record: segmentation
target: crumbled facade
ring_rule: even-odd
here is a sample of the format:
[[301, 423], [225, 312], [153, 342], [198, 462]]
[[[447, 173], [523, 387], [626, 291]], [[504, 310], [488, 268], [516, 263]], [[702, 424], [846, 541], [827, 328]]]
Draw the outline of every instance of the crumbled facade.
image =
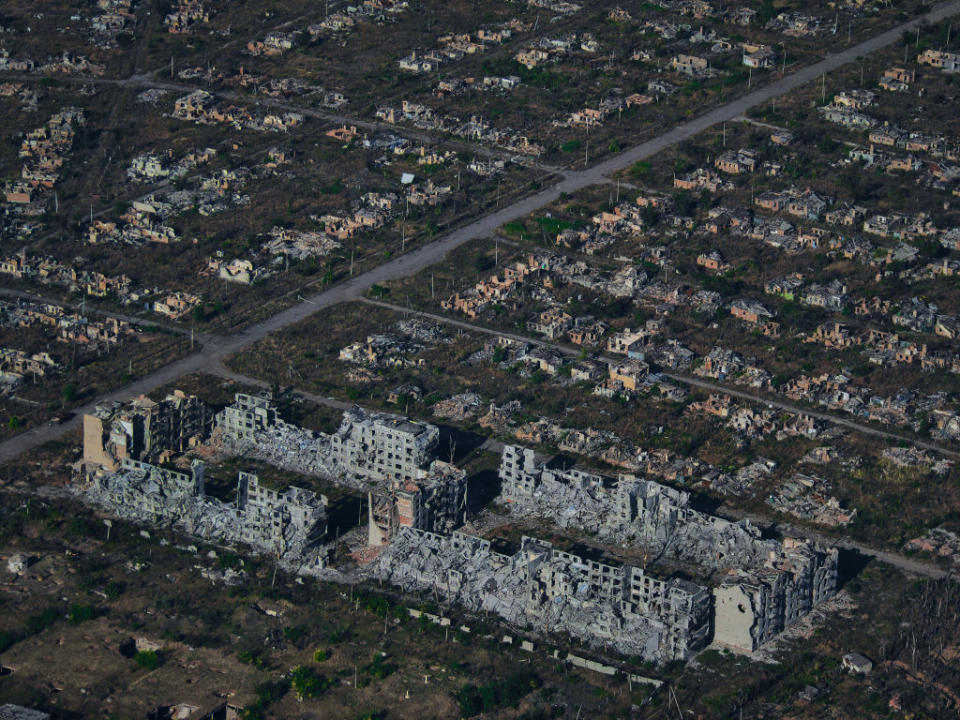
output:
[[618, 480], [573, 469], [555, 471], [538, 462], [532, 450], [507, 445], [500, 462], [501, 498], [515, 514], [548, 518], [562, 526], [585, 530], [604, 540], [642, 548], [650, 561], [666, 558], [711, 572], [728, 573], [714, 593], [713, 616], [715, 641], [750, 651], [773, 637], [833, 594], [836, 589], [837, 551], [796, 540], [762, 540], [758, 529], [747, 521], [735, 523], [692, 509], [689, 494], [657, 483], [622, 475]]
[[213, 410], [209, 405], [195, 396], [176, 391], [157, 403], [142, 395], [126, 405], [99, 405], [92, 414], [85, 415], [83, 419], [84, 448], [83, 463], [89, 469], [98, 466], [115, 472], [124, 459], [155, 461], [170, 453], [179, 453], [205, 440], [210, 434], [213, 421]]
[[269, 398], [238, 394], [234, 404], [223, 409], [216, 417], [217, 438], [239, 454], [257, 458], [286, 469], [306, 474], [328, 477], [336, 482], [363, 490], [380, 489], [391, 483], [417, 482], [429, 475], [439, 444], [439, 429], [434, 425], [412, 421], [402, 416], [385, 413], [372, 413], [356, 406], [345, 411], [339, 429], [332, 434], [319, 433], [284, 422]]
[[435, 460], [427, 470], [421, 470], [419, 479], [403, 481], [391, 480], [381, 491], [369, 493], [368, 512], [368, 545], [375, 546], [386, 544], [403, 527], [447, 534], [465, 523], [467, 491], [467, 477], [465, 471], [449, 463]]
[[596, 647], [606, 647], [657, 662], [686, 659], [708, 643], [710, 624], [710, 593], [705, 587], [677, 578], [660, 581], [636, 567], [608, 565], [553, 548], [548, 542], [524, 536], [520, 550], [510, 556], [492, 550], [489, 541], [460, 533], [442, 535], [404, 527], [370, 566], [369, 573], [409, 590], [431, 589], [472, 610], [496, 613], [512, 624], [533, 627], [536, 631], [568, 633]]
[[190, 534], [212, 541], [247, 544], [261, 552], [269, 553], [294, 567], [323, 565], [317, 546], [326, 534], [326, 498], [303, 488], [292, 486], [281, 492], [260, 486], [257, 476], [249, 473], [239, 473], [236, 503], [225, 503], [205, 495], [204, 463], [194, 460], [189, 473], [124, 458], [115, 472], [89, 472], [79, 490], [84, 499], [100, 506], [122, 518], [154, 524], [179, 526]]

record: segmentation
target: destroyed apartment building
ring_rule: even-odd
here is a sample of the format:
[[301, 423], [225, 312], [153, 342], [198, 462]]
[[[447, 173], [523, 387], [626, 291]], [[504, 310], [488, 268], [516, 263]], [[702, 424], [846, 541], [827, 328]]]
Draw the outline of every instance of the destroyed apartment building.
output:
[[76, 490], [84, 500], [102, 507], [121, 518], [158, 525], [174, 525], [199, 538], [229, 544], [244, 543], [258, 551], [274, 555], [286, 566], [301, 572], [322, 568], [325, 563], [320, 545], [326, 534], [326, 497], [293, 485], [280, 492], [261, 486], [256, 475], [240, 472], [238, 480], [236, 502], [226, 503], [205, 494], [205, 465], [200, 461], [194, 460], [188, 473], [123, 457], [117, 471], [89, 473]]
[[594, 533], [609, 542], [642, 548], [651, 562], [664, 558], [689, 569], [698, 568], [721, 580], [713, 590], [713, 639], [720, 644], [751, 651], [778, 634], [834, 594], [837, 584], [837, 550], [802, 541], [762, 539], [759, 530], [746, 520], [735, 523], [691, 509], [689, 493], [630, 476], [621, 476], [618, 480], [573, 469], [556, 471], [537, 461], [532, 450], [507, 445], [500, 460], [501, 498], [516, 515], [546, 518], [562, 526]]
[[411, 421], [401, 416], [384, 413], [369, 413], [356, 406], [345, 411], [339, 429], [333, 434], [315, 432], [290, 424], [283, 420], [269, 398], [237, 393], [234, 403], [217, 414], [215, 423], [218, 439], [242, 455], [250, 455], [284, 468], [307, 474], [327, 476], [344, 484], [364, 490], [388, 480], [414, 480], [435, 456], [439, 441], [439, 430], [435, 426]]
[[445, 535], [403, 527], [366, 570], [374, 577], [391, 582], [407, 590], [432, 590], [470, 610], [496, 613], [514, 626], [529, 628], [538, 633], [566, 632], [594, 647], [602, 647], [660, 662], [685, 659], [706, 645], [710, 631], [710, 591], [692, 582], [677, 578], [662, 580], [652, 577], [639, 567], [609, 565], [556, 549], [548, 542], [524, 536], [519, 551], [511, 555], [495, 552], [487, 540], [457, 532]]
[[217, 437], [239, 454], [254, 457], [286, 469], [317, 476], [369, 493], [369, 536], [371, 545], [383, 545], [402, 525], [427, 530], [448, 532], [462, 525], [465, 512], [467, 483], [465, 472], [451, 464], [436, 459], [439, 442], [439, 429], [434, 425], [412, 421], [404, 417], [386, 413], [370, 413], [356, 406], [345, 411], [339, 429], [333, 434], [318, 433], [284, 422], [268, 398], [238, 393], [233, 404], [216, 415]]
[[182, 452], [206, 440], [211, 431], [214, 416], [212, 407], [195, 396], [187, 395], [178, 389], [157, 403], [143, 395], [126, 404], [116, 403], [98, 405], [92, 414], [83, 415], [84, 463], [88, 471], [98, 467], [115, 472], [124, 459], [154, 462], [167, 460], [170, 455]]
[[373, 547], [388, 544], [402, 526], [434, 532], [449, 533], [464, 524], [466, 515], [467, 483], [466, 472], [449, 463], [435, 459], [430, 466], [430, 472], [420, 479], [403, 481], [391, 480], [383, 490], [369, 493], [368, 512], [368, 544]]

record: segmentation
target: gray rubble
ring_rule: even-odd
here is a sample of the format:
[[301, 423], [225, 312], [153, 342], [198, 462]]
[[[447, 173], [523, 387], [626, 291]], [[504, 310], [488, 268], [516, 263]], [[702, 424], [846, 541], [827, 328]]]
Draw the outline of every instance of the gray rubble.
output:
[[759, 530], [746, 519], [736, 523], [692, 509], [689, 493], [628, 475], [615, 479], [572, 469], [556, 471], [539, 462], [532, 450], [508, 445], [504, 450], [500, 465], [501, 497], [514, 514], [546, 520], [592, 534], [607, 542], [645, 549], [646, 566], [664, 556], [679, 564], [726, 574], [713, 592], [713, 618], [714, 640], [724, 645], [752, 651], [784, 630], [834, 594], [837, 584], [837, 550], [797, 540], [762, 539]]
[[510, 556], [492, 550], [489, 541], [457, 532], [444, 536], [404, 527], [366, 571], [372, 576], [400, 586], [406, 590], [432, 590], [470, 610], [492, 612], [517, 626], [532, 626], [536, 633], [567, 633], [595, 647], [603, 647], [657, 662], [685, 659], [707, 644], [710, 624], [710, 595], [707, 589], [683, 579], [661, 580], [647, 575], [642, 569], [629, 566], [615, 567], [554, 549], [550, 543], [524, 536], [520, 550]]
[[308, 566], [322, 568], [325, 564], [320, 544], [326, 533], [326, 498], [305, 489], [291, 486], [281, 493], [261, 486], [256, 475], [239, 473], [236, 503], [225, 503], [205, 495], [203, 462], [194, 461], [189, 474], [125, 458], [117, 472], [92, 472], [74, 489], [83, 500], [102, 507], [121, 518], [157, 525], [173, 525], [196, 537], [209, 541], [232, 545], [242, 543], [250, 546], [259, 552], [275, 556], [287, 567], [298, 569]]

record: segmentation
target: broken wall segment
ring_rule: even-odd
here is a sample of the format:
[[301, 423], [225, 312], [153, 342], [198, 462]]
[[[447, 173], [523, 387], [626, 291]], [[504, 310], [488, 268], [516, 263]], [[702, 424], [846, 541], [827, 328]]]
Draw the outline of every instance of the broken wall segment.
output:
[[520, 550], [510, 556], [492, 550], [489, 541], [456, 532], [446, 536], [403, 526], [368, 569], [368, 573], [409, 590], [433, 590], [471, 610], [494, 612], [513, 624], [532, 626], [538, 633], [565, 632], [595, 647], [606, 647], [657, 662], [685, 659], [706, 645], [709, 638], [711, 599], [708, 589], [680, 578], [657, 579], [637, 567], [608, 565], [555, 549], [547, 542], [524, 536]]
[[631, 475], [621, 475], [619, 480], [575, 469], [555, 470], [538, 461], [533, 450], [509, 444], [503, 451], [499, 472], [502, 485], [500, 498], [515, 514], [544, 518], [563, 526], [593, 532], [605, 540], [642, 547], [647, 550], [651, 558], [666, 556], [713, 571], [761, 562], [768, 553], [778, 549], [778, 543], [761, 540], [759, 530], [748, 521], [735, 523], [691, 509], [690, 494], [652, 481], [638, 479]]

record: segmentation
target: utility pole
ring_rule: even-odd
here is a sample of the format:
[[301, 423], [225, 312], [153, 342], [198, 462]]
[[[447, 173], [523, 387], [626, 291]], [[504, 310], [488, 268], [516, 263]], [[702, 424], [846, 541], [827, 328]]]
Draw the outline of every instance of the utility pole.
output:
[[[825, 73], [822, 73], [821, 78], [821, 87], [822, 103], [825, 103]], [[861, 84], [862, 86], [862, 82], [861, 80]]]

